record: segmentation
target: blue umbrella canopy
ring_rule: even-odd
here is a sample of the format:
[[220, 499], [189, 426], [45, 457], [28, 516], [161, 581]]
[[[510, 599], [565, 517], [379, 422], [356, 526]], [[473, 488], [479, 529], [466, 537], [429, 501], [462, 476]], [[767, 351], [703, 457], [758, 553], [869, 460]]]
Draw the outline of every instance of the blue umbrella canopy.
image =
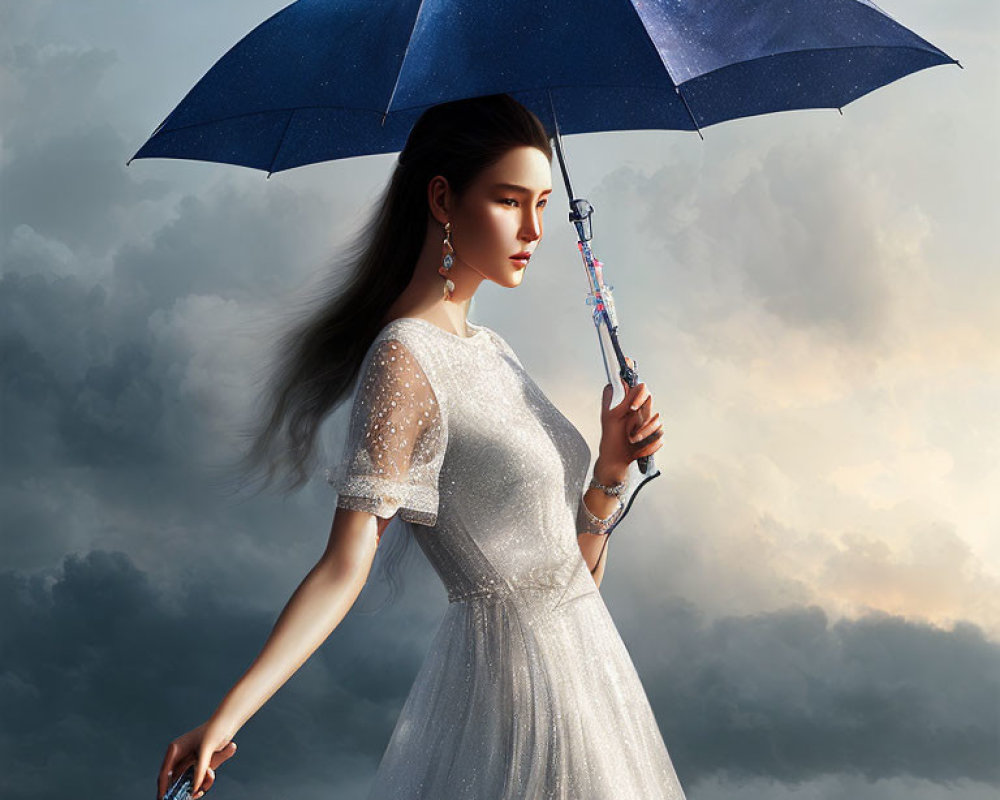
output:
[[734, 118], [805, 108], [840, 108], [877, 88], [920, 69], [956, 61], [866, 0], [488, 0], [297, 0], [252, 30], [210, 69], [132, 157], [189, 159], [241, 165], [273, 173], [334, 159], [401, 150], [414, 121], [428, 106], [456, 99], [506, 92], [536, 113], [552, 132], [557, 117], [561, 133], [640, 129], [698, 130]]

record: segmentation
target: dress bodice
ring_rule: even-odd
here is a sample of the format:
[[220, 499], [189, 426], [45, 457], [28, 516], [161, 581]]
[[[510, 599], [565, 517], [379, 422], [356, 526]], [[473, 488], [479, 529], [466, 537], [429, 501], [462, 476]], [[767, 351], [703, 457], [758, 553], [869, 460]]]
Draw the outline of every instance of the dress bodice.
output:
[[525, 371], [515, 353], [499, 334], [484, 326], [468, 324], [474, 334], [464, 339], [420, 318], [402, 317], [388, 323], [373, 341], [363, 363], [351, 413], [349, 431], [340, 465], [329, 481], [338, 489], [339, 506], [369, 511], [385, 518], [397, 513], [412, 525], [415, 537], [442, 580], [451, 601], [477, 594], [564, 590], [583, 561], [576, 539], [576, 522], [591, 455], [585, 439]]

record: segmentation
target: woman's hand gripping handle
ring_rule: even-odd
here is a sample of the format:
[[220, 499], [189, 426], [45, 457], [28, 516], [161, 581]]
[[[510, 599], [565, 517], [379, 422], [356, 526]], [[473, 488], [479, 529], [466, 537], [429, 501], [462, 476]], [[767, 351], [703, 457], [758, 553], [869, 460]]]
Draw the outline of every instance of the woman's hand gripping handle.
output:
[[203, 796], [215, 781], [215, 769], [235, 754], [237, 746], [230, 735], [219, 727], [212, 719], [172, 741], [169, 745], [157, 779], [157, 800], [161, 799], [172, 782], [178, 777], [194, 762], [195, 771], [191, 797], [195, 800]]
[[[639, 458], [653, 455], [663, 444], [663, 431], [659, 412], [653, 412], [653, 398], [643, 381], [630, 388], [622, 379], [622, 385], [625, 392], [623, 399], [615, 406], [610, 405], [613, 395], [612, 386], [609, 382], [604, 389], [601, 414], [602, 434], [598, 458], [594, 470], [596, 479], [603, 483], [615, 483], [625, 479], [630, 463]], [[632, 360], [628, 359], [630, 367]]]

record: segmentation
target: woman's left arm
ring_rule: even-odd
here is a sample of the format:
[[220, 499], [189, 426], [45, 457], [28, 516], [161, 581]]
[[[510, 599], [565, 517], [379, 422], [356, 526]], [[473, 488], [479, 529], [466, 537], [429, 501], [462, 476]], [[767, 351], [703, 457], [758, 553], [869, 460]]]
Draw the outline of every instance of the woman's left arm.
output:
[[[630, 463], [638, 458], [654, 454], [663, 444], [662, 437], [663, 433], [658, 412], [653, 412], [651, 394], [643, 382], [629, 388], [623, 384], [625, 396], [615, 407], [610, 406], [612, 396], [611, 383], [604, 387], [601, 412], [602, 436], [598, 458], [594, 467], [594, 480], [606, 486], [612, 486], [626, 479]], [[597, 487], [589, 487], [582, 496], [578, 525], [578, 544], [596, 583], [600, 587], [607, 558], [607, 534], [603, 531], [612, 526], [625, 509], [620, 500]]]

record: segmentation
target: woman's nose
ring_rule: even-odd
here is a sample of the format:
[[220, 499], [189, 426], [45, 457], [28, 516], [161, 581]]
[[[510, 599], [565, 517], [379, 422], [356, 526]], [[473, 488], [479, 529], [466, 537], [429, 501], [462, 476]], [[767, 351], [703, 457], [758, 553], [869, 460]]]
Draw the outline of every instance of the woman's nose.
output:
[[526, 214], [522, 222], [522, 238], [532, 241], [540, 238], [542, 231], [542, 223], [541, 212], [537, 211], [533, 211]]

